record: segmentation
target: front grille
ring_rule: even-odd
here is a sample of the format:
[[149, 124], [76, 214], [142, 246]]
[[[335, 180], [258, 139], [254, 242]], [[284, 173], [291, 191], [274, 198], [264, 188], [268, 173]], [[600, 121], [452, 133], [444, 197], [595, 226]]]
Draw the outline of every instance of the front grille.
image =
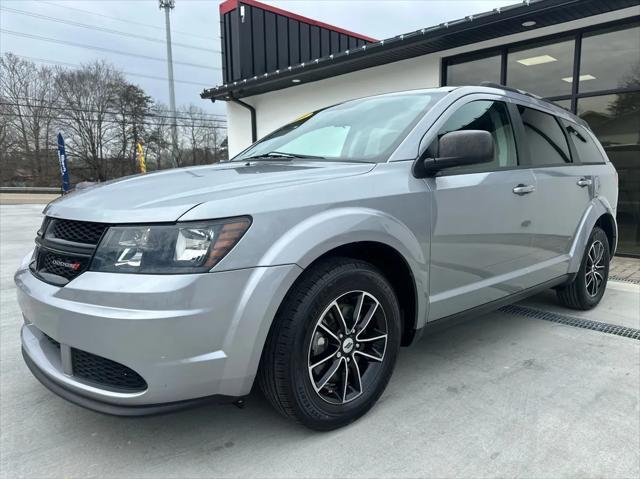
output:
[[46, 217], [37, 235], [36, 242], [38, 246], [34, 260], [30, 266], [33, 273], [45, 282], [59, 286], [63, 286], [87, 270], [92, 256], [102, 236], [109, 226], [103, 223], [87, 222]]
[[87, 257], [82, 257], [66, 255], [61, 255], [46, 249], [39, 248], [37, 258], [37, 272], [41, 274], [49, 274], [58, 276], [70, 281], [85, 271], [88, 266], [89, 261]]
[[91, 245], [97, 245], [101, 237], [108, 225], [101, 223], [88, 222], [58, 219], [51, 219], [47, 228], [45, 236], [47, 238], [64, 240], [66, 241]]
[[142, 391], [147, 388], [147, 384], [143, 378], [137, 373], [131, 369], [119, 363], [84, 351], [72, 348], [72, 359], [73, 375], [102, 387], [106, 387], [121, 390], [132, 391]]

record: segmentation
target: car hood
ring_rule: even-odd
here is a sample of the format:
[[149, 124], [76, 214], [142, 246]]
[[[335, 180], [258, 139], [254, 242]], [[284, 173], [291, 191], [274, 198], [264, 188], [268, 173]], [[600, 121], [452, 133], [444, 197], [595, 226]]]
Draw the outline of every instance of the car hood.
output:
[[189, 210], [200, 204], [221, 199], [237, 199], [242, 202], [242, 197], [293, 185], [327, 180], [366, 173], [376, 165], [368, 163], [350, 163], [295, 161], [261, 161], [248, 163], [240, 162], [230, 162], [214, 165], [174, 169], [160, 172], [123, 178], [74, 192], [58, 199], [47, 205], [44, 212], [47, 216], [87, 221], [114, 223], [169, 222], [176, 221]]

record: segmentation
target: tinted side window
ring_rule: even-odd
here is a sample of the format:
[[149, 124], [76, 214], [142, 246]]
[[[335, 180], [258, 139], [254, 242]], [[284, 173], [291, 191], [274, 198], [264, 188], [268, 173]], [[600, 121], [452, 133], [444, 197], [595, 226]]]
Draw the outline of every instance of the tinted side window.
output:
[[598, 148], [590, 136], [582, 126], [569, 122], [565, 120], [561, 120], [567, 134], [575, 149], [577, 156], [576, 162], [587, 163], [604, 163], [605, 161]]
[[571, 163], [571, 158], [566, 138], [558, 122], [554, 116], [542, 112], [534, 109], [518, 106], [520, 112], [529, 149], [529, 160], [532, 166], [539, 166]]
[[[493, 162], [471, 167], [462, 167], [466, 169], [472, 168], [477, 169], [490, 170], [517, 166], [517, 156], [513, 131], [510, 121], [506, 105], [501, 102], [480, 100], [468, 103], [455, 111], [438, 133], [438, 138], [449, 132], [463, 130], [481, 130], [488, 131], [493, 136], [495, 143], [495, 150]], [[458, 167], [451, 170], [459, 170]]]

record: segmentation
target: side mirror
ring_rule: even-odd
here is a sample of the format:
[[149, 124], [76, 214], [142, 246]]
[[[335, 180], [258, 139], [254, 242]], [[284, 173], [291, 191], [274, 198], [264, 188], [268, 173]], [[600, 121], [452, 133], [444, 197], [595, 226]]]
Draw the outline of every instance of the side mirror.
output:
[[413, 175], [417, 178], [432, 176], [440, 170], [453, 167], [491, 162], [494, 157], [494, 141], [492, 136], [489, 132], [480, 130], [460, 130], [445, 134], [438, 140], [438, 156], [432, 159], [429, 148], [415, 161], [412, 169]]

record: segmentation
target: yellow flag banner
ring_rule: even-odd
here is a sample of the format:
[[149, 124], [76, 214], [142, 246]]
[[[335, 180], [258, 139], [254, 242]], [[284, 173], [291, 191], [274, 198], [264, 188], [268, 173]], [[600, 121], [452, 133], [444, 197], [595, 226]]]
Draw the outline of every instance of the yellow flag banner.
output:
[[140, 173], [146, 173], [146, 167], [145, 158], [142, 146], [140, 143], [137, 143], [137, 149], [136, 147], [137, 155], [137, 159], [140, 171]]

